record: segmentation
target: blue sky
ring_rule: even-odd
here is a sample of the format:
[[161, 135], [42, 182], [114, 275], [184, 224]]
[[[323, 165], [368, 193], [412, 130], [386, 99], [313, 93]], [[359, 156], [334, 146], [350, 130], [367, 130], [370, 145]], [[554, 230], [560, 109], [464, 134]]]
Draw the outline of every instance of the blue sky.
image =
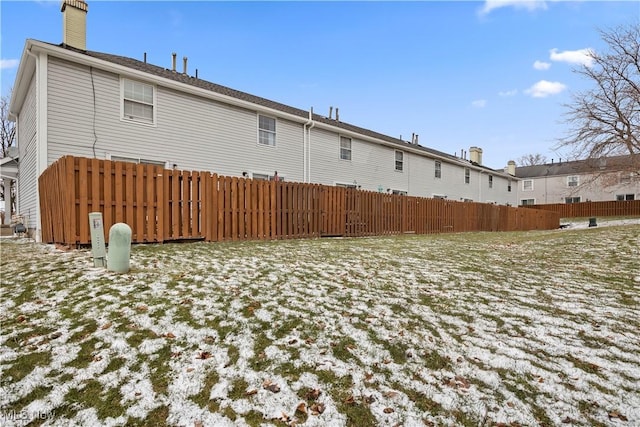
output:
[[[87, 49], [142, 59], [145, 51], [149, 62], [171, 68], [171, 52], [177, 52], [181, 69], [183, 56], [188, 56], [188, 72], [201, 78], [302, 109], [313, 107], [316, 113], [328, 115], [329, 107], [339, 108], [340, 120], [410, 141], [412, 133], [418, 134], [420, 144], [452, 154], [475, 145], [482, 148], [484, 165], [501, 169], [508, 161], [530, 153], [540, 153], [550, 158], [566, 157], [567, 153], [553, 150], [558, 138], [564, 135], [563, 104], [571, 101], [571, 93], [591, 86], [572, 71], [584, 61], [584, 49], [604, 49], [598, 31], [640, 21], [640, 1], [515, 1], [331, 2], [103, 1], [88, 1]], [[13, 83], [26, 38], [55, 43], [62, 42], [62, 20], [59, 1], [4, 1], [0, 2], [1, 24], [1, 95], [7, 95]]]

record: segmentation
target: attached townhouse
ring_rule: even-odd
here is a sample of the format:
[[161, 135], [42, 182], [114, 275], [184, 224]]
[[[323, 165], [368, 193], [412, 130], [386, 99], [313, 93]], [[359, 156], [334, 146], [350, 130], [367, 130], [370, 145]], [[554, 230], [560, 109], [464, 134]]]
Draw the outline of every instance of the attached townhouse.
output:
[[517, 205], [518, 179], [513, 171], [495, 170], [482, 165], [482, 149], [471, 146], [468, 157], [448, 154], [419, 145], [417, 135], [408, 142], [338, 120], [338, 113], [327, 116], [289, 106], [200, 79], [187, 73], [186, 58], [181, 71], [177, 69], [174, 53], [171, 68], [165, 68], [140, 60], [86, 49], [86, 16], [89, 7], [83, 0], [64, 0], [62, 4], [63, 24], [63, 44], [54, 44], [28, 39], [22, 55], [10, 104], [10, 118], [16, 122], [19, 157], [17, 210], [38, 234], [39, 216], [37, 177], [53, 162], [65, 155], [159, 164], [169, 168], [210, 171], [223, 175], [270, 179], [277, 170], [280, 179], [359, 188], [365, 190], [467, 201]]
[[519, 205], [571, 203], [594, 201], [635, 200], [640, 199], [640, 170], [631, 155], [605, 158], [571, 161], [560, 161], [547, 164], [522, 167], [516, 167], [515, 175], [520, 178]]

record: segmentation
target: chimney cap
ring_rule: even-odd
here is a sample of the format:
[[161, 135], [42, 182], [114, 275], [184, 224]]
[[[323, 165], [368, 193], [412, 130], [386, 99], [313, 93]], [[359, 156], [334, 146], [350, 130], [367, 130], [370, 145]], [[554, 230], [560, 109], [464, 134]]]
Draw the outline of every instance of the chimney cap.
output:
[[65, 12], [64, 11], [67, 5], [74, 7], [81, 10], [85, 12], [88, 12], [88, 4], [83, 0], [62, 0], [61, 5], [61, 12]]

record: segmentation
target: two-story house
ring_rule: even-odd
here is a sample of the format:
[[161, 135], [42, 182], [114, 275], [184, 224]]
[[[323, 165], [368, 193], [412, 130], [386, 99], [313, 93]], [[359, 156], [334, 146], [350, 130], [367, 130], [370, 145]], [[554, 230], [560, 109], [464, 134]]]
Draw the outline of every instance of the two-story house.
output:
[[632, 156], [618, 156], [606, 158], [555, 162], [546, 164], [522, 167], [516, 167], [515, 174], [520, 180], [519, 205], [571, 203], [594, 201], [633, 200], [640, 199], [640, 170], [637, 164], [634, 165]]
[[54, 44], [28, 39], [23, 51], [10, 104], [10, 118], [16, 122], [19, 159], [17, 210], [26, 218], [30, 228], [39, 228], [38, 176], [55, 161], [65, 155], [158, 164], [169, 168], [209, 171], [224, 175], [269, 179], [277, 171], [280, 178], [286, 180], [355, 187], [365, 190], [472, 201], [517, 205], [517, 178], [508, 173], [482, 166], [482, 149], [472, 146], [469, 157], [448, 154], [419, 145], [417, 135], [409, 142], [338, 120], [338, 113], [325, 116], [229, 88], [188, 74], [186, 58], [178, 68], [175, 53], [168, 68], [147, 63], [145, 55], [141, 60], [88, 50], [86, 44], [86, 25], [87, 3], [81, 0], [64, 0], [62, 4], [63, 24], [63, 44]]

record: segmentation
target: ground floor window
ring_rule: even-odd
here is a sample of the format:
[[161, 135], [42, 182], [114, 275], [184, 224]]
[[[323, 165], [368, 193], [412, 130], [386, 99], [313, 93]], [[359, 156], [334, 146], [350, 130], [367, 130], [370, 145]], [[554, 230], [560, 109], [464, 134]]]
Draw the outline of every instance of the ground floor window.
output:
[[635, 200], [635, 195], [633, 194], [620, 194], [616, 195], [616, 200], [619, 201], [631, 200]]
[[520, 205], [523, 206], [534, 205], [535, 203], [535, 199], [522, 199]]
[[566, 197], [565, 199], [565, 203], [569, 204], [572, 203], [578, 203], [582, 200], [581, 199], [578, 195], [578, 197]]

